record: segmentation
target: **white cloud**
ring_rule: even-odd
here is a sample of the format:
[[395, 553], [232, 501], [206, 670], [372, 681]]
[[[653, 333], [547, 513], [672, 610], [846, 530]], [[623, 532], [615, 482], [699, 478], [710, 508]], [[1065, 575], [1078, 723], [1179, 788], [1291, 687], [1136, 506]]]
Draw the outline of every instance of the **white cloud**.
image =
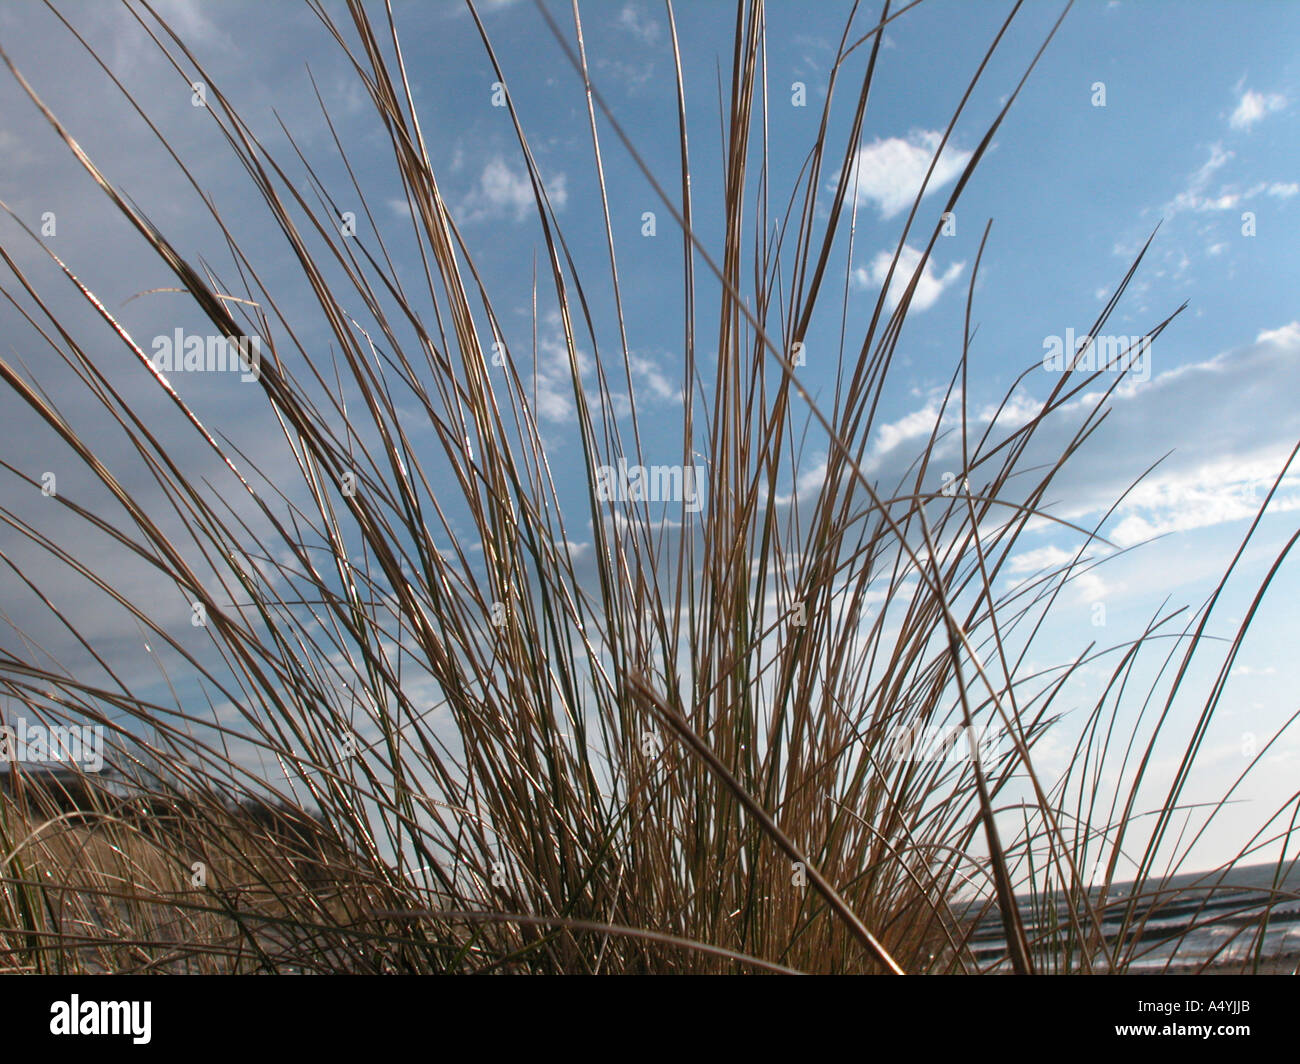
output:
[[229, 37], [215, 26], [202, 9], [202, 5], [195, 0], [159, 0], [153, 6], [158, 15], [184, 40], [191, 43], [198, 40], [229, 44]]
[[1008, 560], [1003, 570], [1009, 574], [1034, 573], [1045, 570], [1053, 570], [1063, 567], [1074, 559], [1075, 555], [1058, 547], [1048, 545], [1043, 547], [1019, 552]]
[[[1136, 488], [1122, 508], [1126, 515], [1107, 537], [1118, 545], [1126, 548], [1161, 534], [1191, 530], [1254, 517], [1271, 486], [1279, 464], [1276, 460], [1244, 462], [1235, 459], [1209, 462], [1186, 472], [1155, 474]], [[1286, 478], [1270, 505], [1270, 513], [1282, 513], [1300, 509], [1300, 496], [1296, 491], [1300, 479], [1293, 475]]]
[[1269, 113], [1279, 111], [1286, 107], [1287, 99], [1281, 94], [1265, 94], [1247, 90], [1240, 97], [1237, 105], [1230, 119], [1230, 124], [1233, 129], [1248, 130]]
[[1294, 321], [1288, 324], [1273, 330], [1261, 330], [1256, 339], [1256, 344], [1270, 344], [1285, 348], [1300, 348], [1300, 321]]
[[1126, 585], [1105, 580], [1096, 569], [1087, 567], [1071, 572], [1069, 579], [1069, 586], [1075, 595], [1075, 601], [1081, 603], [1093, 603], [1115, 596], [1123, 591]]
[[[1262, 181], [1246, 188], [1234, 183], [1221, 184], [1214, 193], [1209, 193], [1209, 187], [1216, 173], [1234, 158], [1234, 153], [1224, 149], [1219, 142], [1210, 146], [1208, 159], [1190, 174], [1182, 191], [1160, 207], [1159, 212], [1166, 220], [1181, 212], [1192, 211], [1200, 213], [1231, 210], [1261, 194], [1265, 194], [1280, 199], [1286, 199], [1300, 193], [1300, 183], [1291, 183]], [[1118, 243], [1111, 250], [1120, 257], [1131, 258], [1136, 252], [1138, 246]], [[1227, 245], [1215, 245], [1219, 249], [1209, 248], [1209, 254], [1216, 254]]]
[[595, 63], [595, 69], [601, 73], [603, 79], [611, 79], [621, 83], [633, 94], [644, 88], [654, 75], [655, 65], [653, 61], [631, 62], [601, 56]]
[[[874, 203], [883, 218], [889, 218], [910, 207], [918, 192], [942, 139], [940, 131], [912, 131], [907, 138], [878, 139], [858, 151], [849, 174], [846, 204], [852, 199], [855, 189], [858, 203]], [[972, 156], [972, 152], [957, 150], [949, 144], [941, 154], [926, 190], [928, 195], [954, 180], [962, 171]]]
[[1189, 187], [1194, 190], [1203, 189], [1210, 177], [1233, 157], [1233, 152], [1223, 150], [1221, 144], [1216, 143], [1211, 145], [1210, 156], [1204, 164], [1196, 170], [1192, 176]]
[[634, 354], [629, 354], [629, 361], [634, 381], [638, 383], [655, 398], [666, 400], [679, 399], [682, 394], [681, 390], [673, 384], [652, 359]]
[[[1154, 457], [1173, 448], [1162, 463], [1128, 493], [1101, 534], [1119, 546], [1130, 546], [1158, 535], [1254, 519], [1300, 433], [1300, 414], [1292, 398], [1300, 384], [1300, 320], [1259, 332], [1255, 341], [1205, 360], [1178, 366], [1111, 395], [1106, 422], [1054, 477], [1049, 508], [1054, 517], [1086, 525], [1106, 512]], [[940, 402], [932, 397], [922, 407], [876, 428], [869, 470], [887, 485], [902, 481], [934, 430]], [[1092, 409], [1097, 396], [1082, 395], [1050, 415], [1035, 432], [1022, 459], [1022, 468], [1047, 467], [1061, 455]], [[1293, 468], [1269, 503], [1269, 514], [1300, 511], [1300, 469]], [[949, 432], [936, 446], [930, 463], [933, 470], [956, 469], [960, 462], [960, 433]], [[1036, 410], [1028, 398], [1021, 409], [1004, 410], [989, 438], [992, 445]], [[971, 412], [971, 435], [980, 434], [994, 415], [994, 406]], [[960, 399], [950, 400], [940, 432], [958, 427]], [[1174, 355], [1168, 341], [1157, 341], [1150, 357], [1159, 362]], [[1008, 482], [1000, 496], [1007, 502], [1020, 502], [1015, 483]], [[1023, 564], [1050, 562], [1051, 557], [1030, 555]], [[1046, 520], [1031, 522], [1033, 528], [1048, 527]], [[985, 472], [972, 473], [972, 487]]]
[[1221, 189], [1218, 197], [1210, 197], [1205, 194], [1208, 185], [1214, 174], [1233, 158], [1233, 153], [1222, 148], [1221, 144], [1217, 143], [1210, 146], [1209, 158], [1190, 175], [1186, 187], [1161, 209], [1161, 213], [1167, 218], [1186, 210], [1204, 211], [1230, 209], [1240, 198]]
[[[576, 413], [568, 350], [560, 324], [559, 313], [552, 312], [545, 317], [550, 332], [539, 337], [535, 382], [534, 405], [537, 416], [543, 420], [555, 422], [570, 421]], [[579, 348], [575, 352], [580, 378], [591, 370], [591, 359]]]
[[1256, 675], [1267, 676], [1276, 675], [1277, 671], [1274, 666], [1257, 667], [1243, 664], [1234, 667], [1231, 671], [1231, 675]]
[[[567, 346], [558, 312], [552, 310], [543, 317], [544, 329], [539, 332], [536, 383], [535, 412], [539, 419], [555, 423], [572, 421], [576, 416], [572, 374]], [[681, 402], [682, 393], [658, 362], [649, 356], [630, 353], [629, 358], [634, 392], [639, 412], [648, 405]], [[604, 364], [612, 408], [616, 416], [625, 416], [632, 410], [627, 392], [618, 388], [620, 383], [626, 386], [626, 376], [621, 364], [621, 356], [614, 356]], [[596, 365], [589, 353], [578, 347], [576, 351], [577, 366], [586, 401], [593, 412], [599, 409], [602, 401], [596, 374]], [[527, 390], [532, 397], [532, 372], [521, 372]]]
[[[510, 8], [518, 4], [521, 0], [476, 0], [475, 6], [481, 14], [488, 14]], [[447, 5], [446, 14], [450, 17], [457, 18], [469, 15], [469, 7], [464, 4]]]
[[647, 19], [636, 5], [632, 3], [626, 3], [619, 14], [618, 23], [621, 28], [631, 33], [647, 45], [652, 44], [657, 41], [660, 33], [660, 24], [652, 19]]
[[[916, 312], [926, 310], [936, 302], [947, 287], [957, 280], [964, 268], [964, 261], [951, 264], [942, 274], [934, 272], [934, 259], [926, 260], [909, 307]], [[891, 281], [886, 301], [890, 311], [897, 307], [921, 259], [921, 252], [905, 244], [898, 256], [898, 264]], [[873, 259], [869, 268], [855, 268], [851, 280], [858, 288], [878, 288], [885, 283], [893, 257], [889, 251], [880, 251]]]
[[[1044, 406], [1043, 402], [1017, 390], [1007, 401], [988, 405], [978, 415], [983, 422], [992, 422], [996, 416], [998, 425], [1008, 428], [1017, 428], [1027, 424], [1039, 416]], [[960, 399], [960, 391], [956, 390], [955, 398]]]
[[939, 405], [932, 400], [922, 408], [912, 412], [895, 421], [882, 424], [876, 431], [874, 454], [879, 455], [887, 453], [906, 440], [927, 436], [933, 431], [935, 423], [939, 416]]
[[[470, 222], [513, 216], [515, 221], [521, 221], [536, 208], [533, 187], [526, 171], [513, 169], [498, 155], [487, 162], [476, 185], [460, 204], [464, 222]], [[566, 176], [561, 173], [546, 180], [545, 188], [553, 209], [562, 210], [567, 201]]]

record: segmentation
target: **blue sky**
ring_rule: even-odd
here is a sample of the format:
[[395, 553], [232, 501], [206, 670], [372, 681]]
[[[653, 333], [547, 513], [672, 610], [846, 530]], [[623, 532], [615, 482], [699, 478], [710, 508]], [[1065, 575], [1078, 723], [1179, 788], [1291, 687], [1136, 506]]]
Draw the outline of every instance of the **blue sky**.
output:
[[[1046, 338], [1086, 330], [1157, 223], [1160, 232], [1108, 329], [1139, 337], [1185, 302], [1188, 306], [1150, 351], [1149, 379], [1127, 382], [1110, 402], [1111, 415], [1053, 489], [1055, 516], [1091, 525], [1153, 460], [1172, 452], [1103, 529], [1124, 552], [1072, 584], [1034, 654], [1041, 666], [1069, 661], [1094, 639], [1108, 646], [1134, 637], [1163, 604], [1199, 608], [1243, 538], [1256, 505], [1300, 435], [1300, 8], [1287, 3], [1076, 3], [995, 138], [921, 278], [869, 454], [870, 475], [895, 482], [926, 442], [959, 353], [967, 289], [985, 222], [994, 222], [976, 286], [969, 407], [978, 420], [1043, 353]], [[528, 346], [533, 255], [540, 245], [532, 195], [505, 110], [491, 106], [495, 77], [467, 12], [453, 3], [394, 4], [433, 165], [513, 345]], [[1011, 5], [931, 0], [890, 24], [857, 158], [854, 246], [836, 245], [835, 286], [848, 279], [847, 332], [855, 354], [891, 253], [944, 126]], [[348, 189], [306, 73], [310, 67], [383, 229], [400, 255], [405, 205], [370, 109], [314, 15], [298, 6], [169, 2], [158, 4], [275, 155], [292, 158], [274, 107], [331, 189]], [[36, 228], [46, 210], [57, 214], [56, 250], [129, 328], [146, 338], [199, 322], [144, 291], [171, 281], [119, 220], [6, 72], [0, 79], [0, 199]], [[64, 27], [41, 7], [0, 6], [0, 43], [113, 183], [129, 192], [186, 253], [207, 253], [219, 271], [233, 274], [216, 230], [173, 163]], [[619, 350], [582, 87], [530, 2], [502, 0], [479, 7], [599, 322], [596, 357]], [[681, 241], [673, 219], [606, 125], [601, 136], [639, 409], [648, 419], [647, 456], [672, 460], [681, 410]], [[261, 264], [292, 265], [184, 86], [117, 6], [67, 4], [59, 7], [149, 108]], [[660, 4], [611, 0], [582, 8], [593, 81], [664, 187], [677, 188], [677, 117], [667, 23]], [[850, 3], [769, 4], [767, 125], [773, 214], [783, 211], [818, 126], [830, 68]], [[1284, 565], [1253, 627], [1205, 750], [1202, 786], [1219, 794], [1243, 767], [1243, 736], [1268, 736], [1296, 708], [1295, 565]], [[698, 233], [707, 248], [718, 246], [720, 177], [718, 83], [729, 78], [732, 7], [703, 0], [676, 9], [684, 64]], [[954, 180], [1062, 10], [1060, 3], [1030, 3], [1011, 26], [943, 154], [907, 246], [921, 249]], [[1222, 818], [1197, 855], [1204, 864], [1236, 852], [1250, 824], [1295, 793], [1300, 747], [1294, 735], [1280, 743], [1241, 793], [1240, 815]], [[1229, 636], [1300, 511], [1300, 480], [1285, 481], [1210, 629]], [[557, 323], [544, 297], [540, 307], [537, 411], [556, 459], [577, 451]], [[271, 477], [288, 459], [271, 447], [275, 429], [230, 387], [192, 397], [202, 412], [257, 448]], [[74, 417], [93, 411], [5, 303], [0, 310], [6, 358], [25, 358]], [[70, 580], [60, 589], [142, 684], [155, 669], [133, 633]], [[816, 397], [832, 392], [842, 305], [834, 292], [811, 326], [801, 378]], [[1025, 538], [1006, 582], [1072, 558], [1073, 545], [1046, 523]], [[49, 465], [50, 442], [20, 429], [26, 415], [2, 397], [10, 462], [26, 470]], [[24, 268], [56, 285], [39, 254], [4, 220], [0, 232]], [[855, 61], [837, 94], [830, 125], [843, 137], [862, 63]], [[1017, 390], [1014, 410], [1033, 411], [1055, 382], [1039, 371]], [[824, 450], [811, 441], [799, 483], [813, 491]], [[1078, 706], [1105, 676], [1105, 663], [1080, 672]], [[3, 529], [0, 550], [33, 565], [30, 548]], [[57, 626], [5, 607], [57, 645]], [[817, 209], [829, 212], [834, 173], [823, 173]], [[4, 505], [31, 506], [16, 486], [0, 484]], [[166, 417], [158, 396], [139, 392], [140, 408]], [[572, 27], [568, 5], [549, 4], [559, 23]], [[642, 236], [645, 211], [655, 212], [655, 236]], [[1079, 416], [1064, 412], [1058, 433], [1077, 428]], [[399, 270], [414, 279], [419, 263], [399, 259]], [[7, 575], [0, 601], [21, 593]], [[700, 351], [706, 379], [715, 354]], [[858, 12], [859, 37], [874, 16]], [[124, 366], [123, 388], [140, 388]], [[1210, 672], [1189, 687], [1209, 690]], [[1064, 757], [1064, 740], [1043, 757]]]

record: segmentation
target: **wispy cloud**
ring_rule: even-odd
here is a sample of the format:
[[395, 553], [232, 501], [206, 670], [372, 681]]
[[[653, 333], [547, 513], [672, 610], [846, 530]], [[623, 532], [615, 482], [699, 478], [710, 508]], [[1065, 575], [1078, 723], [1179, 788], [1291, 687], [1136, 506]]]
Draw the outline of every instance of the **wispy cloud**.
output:
[[651, 59], [641, 62], [626, 62], [622, 60], [602, 57], [595, 62], [595, 69], [608, 78], [620, 83], [633, 94], [645, 87], [654, 75], [655, 65]]
[[[577, 415], [569, 353], [558, 312], [551, 310], [542, 317], [543, 328], [539, 334], [536, 373], [535, 411], [541, 420], [556, 423], [572, 422]], [[651, 355], [632, 352], [628, 358], [638, 409], [648, 405], [681, 402], [682, 391], [671, 371], [666, 371]], [[578, 346], [576, 353], [578, 372], [586, 400], [593, 411], [600, 408], [602, 400], [596, 381], [596, 363], [588, 352]], [[627, 381], [620, 362], [616, 369], [606, 368], [612, 410], [617, 417], [627, 416], [631, 409], [628, 393], [617, 389], [617, 383]]]
[[[1260, 331], [1252, 343], [1155, 375], [1141, 386], [1117, 389], [1109, 401], [1106, 425], [1089, 440], [1088, 447], [1064, 466], [1053, 483], [1054, 515], [1071, 521], [1101, 514], [1127, 491], [1104, 535], [1124, 548], [1163, 534], [1190, 531], [1254, 517], [1300, 433], [1300, 417], [1291, 398], [1300, 379], [1300, 320], [1274, 329]], [[922, 407], [878, 427], [867, 468], [884, 483], [901, 482], [933, 431], [939, 412], [939, 400], [931, 395]], [[1097, 396], [1085, 393], [1046, 420], [1031, 439], [1025, 458], [1027, 466], [1061, 452], [1092, 410]], [[1300, 472], [1290, 471], [1269, 506], [1274, 514], [1300, 510]], [[1142, 470], [1132, 457], [1141, 445], [1149, 450], [1174, 441], [1180, 444], [1135, 487], [1131, 481]], [[934, 469], [955, 468], [960, 454], [959, 436], [951, 433], [933, 450]], [[1011, 417], [1000, 413], [992, 437], [1014, 430], [1036, 406], [1029, 400]], [[1189, 409], [1196, 411], [1202, 429], [1189, 440], [1185, 428]], [[957, 404], [950, 400], [940, 431], [957, 426]], [[973, 417], [975, 425], [989, 424], [995, 411], [989, 407]], [[1028, 555], [1024, 564], [1048, 564], [1051, 555]]]
[[628, 3], [621, 9], [618, 19], [618, 24], [621, 28], [635, 36], [643, 43], [647, 45], [655, 44], [660, 35], [660, 26], [658, 22], [646, 16], [636, 4]]
[[[513, 169], [498, 155], [487, 162], [480, 175], [478, 183], [463, 200], [460, 208], [465, 222], [512, 217], [520, 222], [536, 207], [533, 187], [526, 172]], [[546, 180], [546, 191], [553, 209], [561, 210], [567, 202], [566, 177], [561, 172]]]
[[1208, 159], [1190, 175], [1185, 188], [1161, 208], [1161, 214], [1167, 218], [1184, 211], [1205, 211], [1230, 209], [1238, 203], [1241, 197], [1221, 187], [1217, 196], [1206, 194], [1213, 176], [1232, 159], [1234, 153], [1223, 149], [1220, 143], [1211, 144]]
[[1021, 551], [1010, 558], [1004, 568], [1005, 572], [1011, 574], [1037, 573], [1062, 567], [1074, 560], [1075, 554], [1052, 545], [1047, 545], [1039, 548]]
[[[951, 264], [941, 273], [936, 272], [933, 258], [925, 262], [909, 307], [914, 311], [923, 311], [934, 305], [945, 289], [959, 278], [964, 268], [964, 261]], [[921, 259], [921, 252], [905, 244], [898, 257], [898, 265], [894, 273], [886, 299], [890, 311], [897, 307]], [[853, 271], [852, 280], [855, 286], [861, 288], [878, 288], [885, 283], [893, 257], [892, 252], [882, 251], [876, 254], [868, 268], [859, 267]]]
[[157, 12], [177, 34], [188, 41], [196, 41], [213, 42], [227, 45], [231, 43], [227, 34], [217, 28], [207, 16], [198, 0], [160, 0], [152, 6]]
[[1276, 93], [1265, 94], [1246, 89], [1239, 97], [1238, 103], [1229, 120], [1232, 128], [1238, 130], [1248, 130], [1268, 114], [1283, 110], [1288, 102], [1284, 95]]
[[[476, 0], [475, 6], [480, 14], [489, 14], [514, 7], [519, 4], [522, 0]], [[460, 3], [447, 5], [446, 16], [456, 18], [467, 16], [469, 12], [468, 5]]]
[[[887, 219], [910, 207], [922, 185], [927, 171], [942, 140], [942, 132], [918, 130], [908, 134], [907, 138], [878, 139], [858, 151], [848, 178], [848, 204], [856, 190], [857, 202], [875, 204], [882, 218]], [[956, 149], [949, 143], [941, 154], [926, 190], [928, 196], [955, 179], [970, 160], [973, 153]]]
[[660, 400], [678, 400], [682, 395], [682, 390], [672, 382], [652, 358], [630, 354], [629, 361], [634, 381], [639, 385], [642, 392]]
[[[1261, 194], [1280, 199], [1286, 199], [1300, 193], [1300, 182], [1261, 181], [1247, 188], [1236, 182], [1217, 182], [1214, 177], [1234, 158], [1234, 153], [1217, 142], [1210, 145], [1208, 158], [1190, 174], [1182, 190], [1158, 208], [1158, 212], [1166, 221], [1183, 212], [1205, 213], [1234, 210]], [[1121, 257], [1131, 257], [1138, 246], [1130, 242], [1118, 242], [1112, 250]], [[1227, 246], [1221, 243], [1212, 243], [1206, 252], [1211, 255], [1220, 254]], [[1175, 276], [1182, 276], [1181, 268]]]

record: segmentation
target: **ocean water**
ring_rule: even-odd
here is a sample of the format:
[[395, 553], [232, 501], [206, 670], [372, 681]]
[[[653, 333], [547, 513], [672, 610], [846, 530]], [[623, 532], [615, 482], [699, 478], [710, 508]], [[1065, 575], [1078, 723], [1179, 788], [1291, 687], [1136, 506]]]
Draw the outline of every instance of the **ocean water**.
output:
[[[1247, 961], [1257, 953], [1267, 960], [1300, 954], [1300, 869], [1292, 865], [1287, 876], [1274, 886], [1279, 873], [1276, 863], [1238, 867], [1227, 873], [1189, 873], [1147, 883], [1138, 897], [1133, 897], [1134, 883], [1114, 884], [1107, 895], [1100, 923], [1110, 950], [1127, 960], [1130, 972], [1152, 972], [1209, 962], [1217, 964]], [[1048, 897], [1017, 896], [1021, 916], [1031, 943], [1037, 935], [1050, 934], [1054, 925], [1068, 929], [1070, 905], [1063, 892]], [[980, 967], [1009, 968], [1000, 916], [995, 905], [981, 916], [969, 942]], [[1081, 898], [1073, 906], [1081, 922], [1088, 919]], [[1094, 958], [1094, 967], [1105, 968], [1105, 953], [1099, 950]], [[1094, 907], [1100, 902], [1100, 891], [1089, 891]], [[975, 917], [979, 908], [974, 906], [966, 911]]]

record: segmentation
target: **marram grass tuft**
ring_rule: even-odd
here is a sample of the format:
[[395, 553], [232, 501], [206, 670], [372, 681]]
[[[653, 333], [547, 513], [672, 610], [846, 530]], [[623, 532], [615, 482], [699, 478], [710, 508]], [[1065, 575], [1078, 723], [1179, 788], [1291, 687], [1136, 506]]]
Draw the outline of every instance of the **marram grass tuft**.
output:
[[[1156, 740], [1193, 656], [1235, 654], [1202, 638], [1211, 612], [1154, 618], [1142, 640], [1042, 673], [1026, 664], [1034, 633], [1101, 534], [1073, 526], [1074, 560], [1000, 594], [994, 585], [1027, 525], [1049, 519], [1053, 478], [1086, 444], [1122, 374], [1068, 366], [1036, 414], [967, 434], [966, 386], [979, 260], [971, 272], [941, 431], [960, 434], [963, 475], [950, 483], [931, 462], [941, 421], [904, 482], [876, 483], [866, 461], [880, 403], [930, 251], [1025, 82], [1012, 87], [940, 208], [916, 195], [865, 332], [841, 339], [833, 394], [805, 387], [801, 351], [815, 322], [842, 320], [852, 251], [854, 153], [868, 124], [884, 28], [913, 5], [853, 12], [839, 42], [823, 112], [795, 188], [769, 187], [765, 4], [740, 1], [718, 102], [686, 80], [669, 3], [680, 157], [649, 167], [589, 66], [579, 10], [543, 4], [602, 193], [562, 227], [514, 100], [503, 92], [541, 238], [517, 260], [532, 289], [532, 319], [522, 328], [497, 306], [440, 184], [435, 133], [420, 123], [394, 12], [349, 2], [350, 25], [309, 0], [322, 32], [344, 52], [407, 208], [399, 222], [355, 176], [353, 149], [335, 137], [327, 165], [303, 149], [273, 157], [176, 29], [144, 2], [128, 6], [185, 85], [203, 87], [208, 153], [172, 160], [197, 191], [214, 154], [238, 176], [268, 238], [251, 241], [205, 197], [219, 245], [188, 255], [78, 145], [5, 44], [8, 70], [97, 187], [102, 210], [127, 223], [168, 277], [135, 307], [171, 338], [180, 302], [210, 330], [242, 405], [278, 428], [278, 454], [250, 450], [188, 397], [180, 332], [168, 363], [116, 319], [30, 220], [8, 211], [30, 240], [2, 248], [4, 294], [45, 346], [80, 382], [74, 418], [17, 358], [0, 358], [2, 382], [75, 462], [80, 486], [49, 494], [59, 527], [4, 511], [5, 534], [46, 552], [47, 566], [72, 569], [167, 661], [174, 698], [149, 696], [89, 639], [79, 644], [94, 667], [66, 669], [37, 646], [0, 658], [4, 714], [53, 727], [94, 726], [107, 738], [105, 771], [38, 772], [14, 763], [0, 802], [0, 970], [35, 972], [1121, 972], [1143, 955], [1150, 899], [1169, 875], [1202, 726], [1190, 738], [1171, 790], [1137, 805]], [[627, 151], [659, 197], [660, 237], [680, 241], [681, 380], [678, 453], [649, 455], [602, 162]], [[1035, 747], [1058, 726], [1057, 697], [1086, 659], [1114, 662], [1063, 779], [1036, 770]], [[686, 116], [719, 108], [724, 166], [717, 199], [700, 203]], [[900, 754], [899, 736], [946, 734], [960, 743], [987, 728], [1005, 741], [980, 757], [926, 758]], [[563, 344], [564, 394], [538, 395], [536, 335], [549, 306]], [[1029, 443], [1076, 403], [1093, 412], [1046, 465]], [[119, 591], [112, 558], [126, 558], [187, 605], [183, 627], [163, 595]], [[565, 228], [597, 226], [608, 268], [578, 270]], [[1295, 801], [1242, 844], [1240, 862], [1294, 831]], [[946, 130], [946, 143], [1020, 5], [999, 24]], [[1168, 654], [1160, 685], [1139, 695], [1125, 684], [1138, 659]], [[78, 607], [41, 596], [42, 572], [21, 578], [75, 641]], [[1156, 721], [1135, 734], [1114, 730], [1119, 707], [1148, 699]], [[569, 404], [573, 424], [561, 444], [538, 414], [543, 400]], [[1143, 247], [1092, 325], [1098, 336], [1142, 264]], [[103, 432], [128, 441], [134, 461], [113, 467], [100, 455]], [[1128, 893], [1112, 890], [1121, 853], [1140, 869]], [[815, 486], [800, 477], [814, 440], [827, 459]], [[469, 10], [500, 84], [509, 85], [478, 12]], [[35, 278], [30, 250], [43, 247], [60, 287]], [[108, 86], [150, 114], [87, 45]], [[109, 545], [86, 562], [69, 544], [80, 534]], [[1001, 947], [991, 959], [974, 938], [994, 921]], [[40, 475], [4, 462], [8, 474], [41, 491]], [[1260, 935], [1280, 888], [1241, 936]], [[852, 101], [850, 122], [832, 121], [832, 99]], [[1103, 766], [1121, 781], [1113, 796], [1098, 790]], [[1205, 692], [1202, 724], [1217, 708], [1220, 688]], [[1171, 313], [1140, 339], [1157, 345]], [[145, 386], [166, 405], [132, 403]]]

